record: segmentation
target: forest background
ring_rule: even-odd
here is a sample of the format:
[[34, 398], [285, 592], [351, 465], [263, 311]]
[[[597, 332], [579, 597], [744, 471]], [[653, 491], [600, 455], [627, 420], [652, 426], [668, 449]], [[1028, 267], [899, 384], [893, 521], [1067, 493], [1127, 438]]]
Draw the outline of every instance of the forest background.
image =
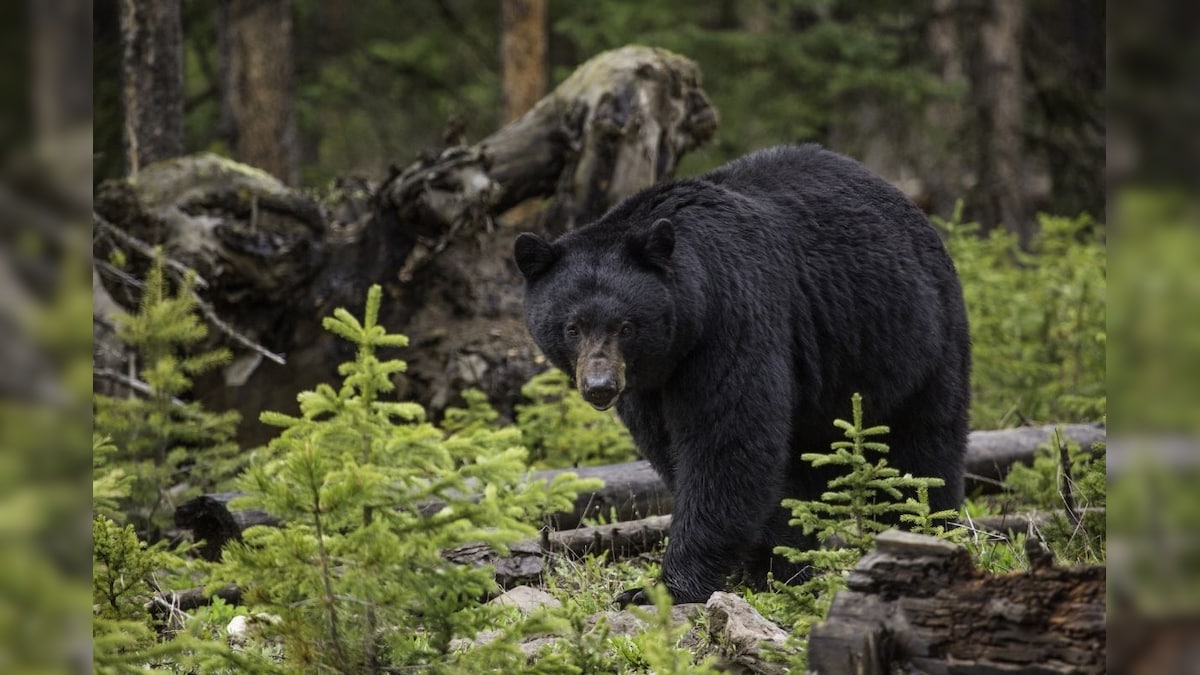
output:
[[[1039, 126], [1046, 123], [1040, 100], [1029, 93], [1039, 90], [1023, 64], [1018, 80], [1022, 94], [1007, 101], [1019, 100], [1019, 141], [1014, 147], [1027, 157], [1019, 165], [1035, 167], [1021, 199], [1028, 213], [1041, 207], [1056, 213], [1099, 212], [1101, 209], [1132, 204], [1138, 208], [1114, 210], [1112, 220], [1122, 224], [1121, 239], [1129, 256], [1114, 258], [1114, 268], [1123, 280], [1113, 301], [1116, 317], [1114, 341], [1127, 347], [1115, 353], [1111, 376], [1120, 378], [1121, 397], [1114, 405], [1123, 405], [1119, 412], [1122, 430], [1128, 432], [1135, 423], [1152, 433], [1182, 433], [1183, 444], [1149, 443], [1163, 461], [1188, 461], [1187, 434], [1196, 430], [1194, 381], [1188, 374], [1200, 364], [1194, 356], [1195, 314], [1189, 308], [1200, 306], [1188, 300], [1195, 298], [1194, 268], [1188, 268], [1196, 250], [1195, 203], [1184, 196], [1195, 185], [1186, 148], [1197, 139], [1186, 130], [1196, 128], [1187, 111], [1195, 108], [1180, 81], [1188, 81], [1190, 68], [1198, 61], [1188, 56], [1195, 43], [1172, 38], [1192, 25], [1184, 3], [1143, 3], [1132, 13], [1112, 7], [1114, 86], [1106, 100], [1111, 108], [1108, 173], [1124, 180], [1118, 187], [1154, 187], [1151, 202], [1115, 201], [1106, 205], [1103, 187], [1103, 7], [1099, 3], [1021, 3], [1016, 33], [1020, 37], [995, 43], [996, 33], [983, 31], [983, 24], [969, 14], [954, 21], [964, 28], [968, 41], [960, 41], [956, 49], [976, 48], [976, 60], [982, 45], [1021, 45], [1021, 57], [1001, 59], [1010, 64], [1031, 58], [1025, 48], [1038, 45], [1030, 32], [1054, 30], [1047, 50], [1060, 54], [1072, 51], [1088, 54], [1089, 68], [1098, 68], [1099, 91], [1094, 82], [1082, 85], [1075, 75], [1082, 71], [1067, 67], [1066, 89], [1084, 88], [1092, 98], [1083, 135], [1092, 135], [1098, 121], [1100, 142], [1076, 144], [1078, 134], [1070, 128], [1059, 138]], [[677, 3], [655, 3], [653, 7], [619, 8], [620, 3], [599, 3], [607, 11], [580, 13], [574, 28], [565, 16], [575, 10], [575, 3], [550, 3], [547, 68], [550, 84], [589, 54], [580, 45], [622, 44], [632, 35], [659, 34], [664, 45], [673, 47], [702, 63], [706, 87], [721, 111], [722, 125], [717, 142], [688, 157], [680, 173], [694, 173], [742, 151], [783, 140], [819, 140], [871, 161], [869, 154], [857, 150], [867, 137], [835, 136], [832, 130], [837, 127], [886, 129], [908, 115], [893, 115], [907, 107], [887, 108], [887, 116], [872, 111], [871, 96], [929, 96], [930, 101], [951, 100], [955, 115], [967, 120], [962, 126], [927, 123], [923, 133], [899, 131], [898, 136], [927, 143], [930, 138], [943, 137], [935, 145], [949, 149], [952, 157], [979, 156], [981, 146], [989, 142], [979, 127], [970, 133], [971, 124], [995, 124], [994, 112], [969, 102], [977, 86], [962, 68], [973, 68], [965, 58], [948, 71], [961, 77], [942, 78], [928, 89], [888, 88], [889, 83], [901, 81], [883, 77], [873, 85], [879, 90], [863, 98], [853, 79], [833, 87], [837, 77], [825, 77], [832, 69], [849, 76], [845, 69], [830, 68], [829, 59], [814, 61], [821, 65], [811, 80], [777, 79], [760, 71], [784, 70], [783, 66], [762, 55], [753, 61], [762, 69], [749, 70], [738, 59], [719, 59], [718, 41], [700, 42], [697, 36], [723, 27], [721, 38], [754, 31], [765, 25], [751, 16], [755, 7], [730, 2], [706, 4], [698, 10], [692, 2], [677, 15], [658, 10]], [[406, 3], [402, 9], [388, 3], [348, 3], [381, 11], [357, 22], [368, 25], [360, 34], [387, 33], [393, 43], [420, 44], [422, 35], [432, 31], [444, 37], [441, 42], [425, 42], [424, 51], [436, 52], [435, 46], [457, 54], [463, 50], [461, 42], [475, 42], [470, 49], [481, 64], [492, 63], [479, 71], [459, 65], [468, 61], [445, 57], [438, 68], [451, 82], [474, 81], [476, 88], [452, 93], [433, 88], [438, 94], [427, 92], [418, 83], [393, 96], [384, 96], [388, 88], [342, 84], [340, 87], [320, 84], [312, 74], [325, 69], [313, 56], [326, 28], [339, 24], [327, 23], [329, 10], [338, 13], [335, 3], [294, 3], [290, 18], [294, 48], [307, 50], [291, 64], [295, 70], [290, 75], [296, 109], [296, 138], [302, 142], [294, 152], [294, 167], [280, 172], [296, 171], [302, 185], [317, 185], [342, 171], [378, 175], [388, 163], [405, 161], [409, 154], [441, 143], [427, 141], [445, 131], [452, 140], [463, 129], [470, 141], [486, 134], [505, 115], [497, 112], [506, 99], [502, 91], [505, 59], [496, 50], [503, 34], [499, 10], [489, 3]], [[58, 140], [64, 130], [85, 116], [90, 127], [93, 110], [76, 93], [87, 88], [77, 87], [79, 75], [90, 72], [93, 53], [79, 54], [90, 42], [78, 32], [79, 22], [55, 21], [50, 27], [33, 12], [35, 31], [15, 35], [6, 44], [17, 66], [32, 62], [38, 65], [37, 76], [22, 80], [19, 76], [5, 85], [34, 92], [36, 105], [26, 106], [26, 97], [14, 96], [10, 100], [22, 104], [8, 113], [17, 123], [3, 126], [6, 141], [23, 142], [26, 138], [40, 146], [47, 140]], [[25, 462], [26, 456], [58, 458], [61, 431], [47, 417], [29, 414], [25, 402], [34, 401], [35, 410], [58, 414], [63, 404], [60, 399], [42, 399], [31, 387], [42, 387], [43, 378], [8, 377], [4, 393], [14, 392], [15, 398], [5, 401], [5, 420], [20, 420], [20, 424], [5, 424], [3, 435], [5, 446], [18, 449], [14, 464], [5, 468], [5, 513], [19, 516], [16, 520], [6, 516], [5, 523], [24, 522], [29, 511], [6, 508], [17, 503], [41, 513], [39, 500], [46, 499], [46, 513], [61, 513], [59, 500], [49, 500], [62, 487], [61, 477], [73, 475], [68, 465], [64, 474], [45, 462]], [[95, 71], [95, 154], [87, 153], [84, 158], [94, 160], [94, 181], [119, 176], [124, 172], [124, 151], [121, 149], [119, 85], [120, 82], [119, 29], [115, 1], [94, 3]], [[39, 241], [41, 229], [25, 230], [17, 226], [23, 243], [16, 245], [6, 235], [3, 261], [16, 261], [18, 290], [28, 285], [36, 291], [32, 311], [18, 305], [18, 317], [37, 316], [39, 329], [6, 344], [3, 355], [22, 354], [26, 337], [38, 350], [54, 354], [71, 348], [69, 323], [49, 321], [42, 318], [80, 318], [51, 293], [43, 270], [47, 249], [28, 244]], [[891, 54], [883, 63], [918, 64], [918, 75], [939, 79], [939, 71], [922, 54], [929, 34], [921, 29], [936, 26], [938, 22], [913, 23], [939, 16], [927, 9], [938, 3], [772, 3], [771, 7], [798, 8], [823, 20], [833, 16], [834, 23], [875, 26], [882, 16], [902, 19], [889, 34], [904, 46], [900, 51], [882, 50]], [[192, 70], [214, 66], [200, 64], [197, 54], [192, 53], [191, 42], [207, 41], [208, 58], [212, 59], [218, 38], [188, 29], [181, 38], [187, 41], [187, 93], [182, 100], [197, 106], [188, 106], [179, 148], [221, 150], [233, 156], [249, 157], [249, 149], [237, 150], [237, 134], [230, 132], [227, 96], [218, 94], [221, 75], [206, 76], [208, 84]], [[43, 537], [35, 523], [32, 541], [6, 548], [6, 580], [28, 579], [29, 569], [48, 575], [46, 584], [5, 586], [5, 601], [12, 600], [20, 608], [32, 602], [38, 614], [23, 617], [26, 624], [32, 619], [58, 620], [66, 602], [59, 591], [70, 586], [60, 586], [54, 571], [59, 568], [45, 565], [43, 558], [25, 558], [27, 550], [37, 555], [51, 553], [51, 562], [61, 563], [60, 532], [56, 537]], [[1158, 551], [1161, 563], [1173, 573], [1143, 575], [1143, 579], [1173, 580], [1193, 568], [1188, 557], [1195, 549], [1194, 528], [1150, 511], [1156, 539], [1148, 539], [1144, 528], [1125, 529], [1118, 533], [1125, 545], [1144, 551], [1150, 545], [1158, 546], [1164, 533], [1173, 533], [1171, 549]], [[361, 104], [380, 101], [372, 115], [418, 118], [426, 109], [412, 101], [441, 100], [439, 113], [427, 114], [431, 122], [417, 130], [377, 139], [374, 130], [359, 137], [371, 139], [350, 151], [346, 120], [357, 119], [360, 126], [389, 126], [362, 119], [368, 116]], [[974, 185], [976, 194], [991, 183], [985, 180], [981, 185], [976, 174], [965, 171], [950, 175], [948, 184], [929, 177], [916, 182], [903, 182], [912, 175], [890, 170], [883, 164], [872, 165], [916, 196], [930, 200], [921, 203], [936, 213], [947, 214], [945, 207], [935, 207], [935, 185]], [[1066, 202], [1059, 208], [1045, 206], [1046, 200], [1059, 200], [1058, 188], [1069, 185], [1070, 179], [1047, 184], [1047, 176], [1069, 176], [1071, 172], [1048, 172], [1052, 154], [1048, 147], [1060, 143], [1067, 150], [1056, 153], [1058, 167], [1073, 164], [1085, 167], [1081, 181], [1088, 184], [1073, 194], [1094, 193], [1093, 201]], [[738, 103], [734, 97], [724, 98], [723, 88], [766, 93], [765, 101], [791, 98], [800, 111], [808, 104], [813, 117], [803, 122], [779, 120], [760, 99], [741, 102], [744, 112], [737, 116]], [[21, 660], [59, 660], [58, 641], [48, 646], [37, 640], [25, 640], [7, 648]], [[774, 29], [776, 40], [747, 38], [748, 52], [783, 49], [800, 42], [791, 32]], [[1161, 626], [1172, 626], [1194, 613], [1185, 599], [1164, 611], [1151, 609], [1148, 617]], [[86, 212], [72, 216], [52, 188], [27, 193], [35, 200], [58, 198], [47, 211], [56, 217], [67, 217], [64, 227], [86, 220]], [[190, 16], [189, 27], [222, 20], [209, 12], [209, 3], [183, 3], [184, 16]], [[752, 132], [760, 122], [756, 117], [774, 118], [789, 135], [783, 139], [770, 133], [747, 133], [743, 138], [728, 131], [733, 126]], [[986, 199], [972, 202], [965, 193], [971, 217], [993, 228], [1001, 221], [987, 216], [1001, 211], [986, 205]], [[391, 74], [389, 59], [360, 55], [368, 41], [361, 41], [338, 52], [344, 56], [355, 50], [360, 61], [375, 61], [376, 72]], [[875, 63], [874, 47], [860, 45], [844, 54], [852, 63]], [[44, 51], [28, 50], [31, 41], [39, 46], [52, 45], [57, 59], [68, 66], [55, 72], [46, 66]], [[30, 157], [20, 155], [13, 160], [18, 185], [28, 185]], [[1185, 483], [1166, 481], [1158, 486], [1160, 496], [1194, 494]], [[357, 100], [323, 122], [324, 101]], [[1072, 148], [1089, 147], [1100, 153], [1100, 164], [1083, 162]], [[416, 73], [438, 62], [438, 58], [399, 57], [399, 64], [421, 64]], [[75, 387], [73, 373], [54, 370], [57, 386]], [[801, 93], [776, 85], [787, 81], [806, 81], [814, 87]], [[33, 6], [51, 7], [45, 14], [60, 20], [53, 12], [69, 3], [45, 2]], [[6, 26], [23, 28], [30, 16], [11, 16]], [[476, 26], [478, 33], [446, 28], [439, 33], [431, 26]], [[1081, 48], [1072, 38], [1089, 34], [1091, 47]], [[55, 170], [76, 155], [52, 157]], [[37, 499], [25, 500], [25, 485], [37, 489]], [[1068, 60], [1050, 60], [1061, 75]], [[704, 47], [698, 51], [687, 51], [678, 40]], [[61, 175], [40, 176], [53, 188]], [[63, 260], [50, 248], [51, 269]], [[1146, 619], [1145, 607], [1134, 607], [1133, 616]], [[490, 101], [490, 107], [474, 107], [470, 100]], [[1128, 459], [1130, 446], [1124, 443], [1118, 456]], [[400, 150], [384, 152], [375, 146], [385, 143]], [[882, 8], [882, 13], [871, 13], [870, 19], [856, 13]], [[771, 11], [759, 13], [781, 26]], [[1012, 69], [984, 69], [976, 72], [1012, 72]], [[841, 56], [840, 45], [823, 47]], [[386, 76], [388, 86], [396, 85], [397, 77]], [[64, 300], [74, 288], [64, 283]], [[219, 3], [222, 7], [257, 3]], [[433, 19], [430, 23], [414, 20], [419, 16]], [[318, 158], [331, 158], [325, 169]], [[5, 375], [23, 372], [6, 367]], [[86, 21], [82, 35], [93, 31]], [[41, 631], [42, 638], [58, 631]], [[724, 72], [720, 82], [715, 73]], [[69, 576], [73, 567], [63, 568]]]

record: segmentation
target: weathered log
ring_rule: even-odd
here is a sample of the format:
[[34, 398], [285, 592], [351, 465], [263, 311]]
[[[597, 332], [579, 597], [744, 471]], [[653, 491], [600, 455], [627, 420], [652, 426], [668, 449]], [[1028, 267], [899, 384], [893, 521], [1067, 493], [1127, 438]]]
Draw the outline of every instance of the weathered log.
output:
[[281, 521], [260, 510], [250, 509], [230, 509], [230, 501], [245, 495], [235, 492], [202, 494], [181, 504], [174, 513], [174, 521], [178, 527], [191, 530], [194, 540], [203, 542], [198, 550], [206, 560], [217, 560], [225, 543], [232, 540], [240, 540], [243, 531], [254, 525], [277, 527]]
[[[568, 472], [578, 474], [581, 478], [602, 477], [607, 483], [597, 491], [579, 494], [572, 510], [547, 515], [547, 525], [554, 530], [566, 531], [576, 528], [586, 519], [606, 519], [617, 522], [638, 520], [648, 516], [669, 513], [673, 504], [673, 499], [663, 483], [647, 462], [640, 461], [613, 465], [542, 471], [532, 474], [532, 479], [552, 481], [557, 475]], [[260, 510], [230, 509], [230, 501], [245, 495], [235, 492], [201, 495], [181, 504], [173, 516], [177, 527], [191, 531], [195, 540], [204, 542], [200, 549], [201, 555], [210, 560], [217, 559], [225, 542], [240, 539], [243, 531], [252, 525], [279, 526], [279, 520]], [[430, 503], [421, 506], [421, 512], [428, 515], [442, 509], [442, 503]]]
[[628, 45], [588, 61], [524, 115], [471, 148], [455, 147], [406, 168], [381, 186], [377, 195], [380, 204], [424, 234], [442, 234], [467, 223], [480, 222], [475, 213], [500, 213], [529, 198], [552, 194], [563, 203], [554, 211], [565, 221], [551, 225], [550, 230], [569, 229], [573, 222], [595, 219], [621, 198], [672, 175], [681, 156], [710, 139], [718, 126], [716, 113], [700, 86], [700, 72], [692, 61], [661, 49]]
[[[972, 431], [969, 435], [966, 470], [967, 492], [977, 488], [987, 492], [995, 492], [995, 484], [1004, 479], [1013, 465], [1017, 463], [1028, 465], [1032, 462], [1033, 452], [1042, 444], [1053, 440], [1056, 425], [1035, 426], [1009, 429]], [[1097, 424], [1070, 424], [1061, 426], [1063, 440], [1078, 443], [1083, 449], [1090, 449], [1096, 444], [1104, 443], [1106, 439], [1106, 426]]]
[[[138, 241], [163, 245], [172, 259], [200, 274], [208, 284], [199, 295], [240, 335], [274, 353], [286, 355], [287, 364], [272, 363], [226, 338], [237, 359], [223, 372], [198, 377], [194, 392], [208, 407], [242, 412], [239, 440], [245, 447], [264, 443], [272, 432], [257, 421], [261, 410], [296, 411], [295, 393], [338, 378], [337, 366], [354, 352], [321, 329], [321, 320], [339, 306], [358, 312], [371, 283], [385, 286], [380, 324], [413, 340], [403, 355], [411, 367], [396, 379], [402, 394], [429, 407], [435, 417], [467, 387], [482, 388], [503, 415], [510, 417], [522, 384], [546, 366], [524, 328], [520, 278], [510, 260], [514, 229], [497, 220], [509, 207], [534, 198], [550, 198], [541, 229], [560, 230], [598, 215], [622, 198], [671, 175], [683, 155], [713, 137], [717, 116], [701, 87], [696, 63], [661, 49], [628, 47], [600, 54], [583, 65], [524, 116], [472, 146], [460, 145], [430, 154], [378, 183], [344, 182], [319, 198], [289, 187], [264, 172], [209, 154], [181, 157], [143, 167], [136, 178], [106, 183], [95, 193], [95, 213]], [[125, 270], [97, 266], [115, 301], [136, 308], [138, 291], [127, 282], [144, 272], [147, 257], [117, 234], [101, 232], [95, 239], [95, 259], [103, 261], [119, 248], [128, 262]]]
[[[462, 546], [442, 554], [447, 560], [464, 565], [492, 565], [498, 587], [509, 589], [522, 585], [542, 583], [552, 556], [563, 556], [573, 559], [605, 554], [611, 559], [628, 559], [651, 551], [663, 543], [670, 531], [671, 515], [659, 515], [634, 520], [555, 531], [544, 530], [541, 537], [521, 541], [511, 545], [505, 555], [484, 544]], [[235, 586], [225, 586], [210, 594], [203, 587], [158, 594], [153, 603], [154, 611], [165, 612], [169, 607], [185, 611], [210, 603], [212, 597], [221, 597], [233, 605], [240, 601], [240, 590]], [[1056, 512], [1032, 512], [980, 518], [968, 524], [975, 529], [1004, 533], [1023, 533], [1040, 526], [1056, 516]], [[240, 529], [254, 525], [278, 526], [278, 521], [261, 511], [228, 512], [237, 519], [226, 522], [224, 528], [208, 534], [215, 541], [223, 541], [240, 536]], [[238, 493], [223, 493], [194, 500], [193, 509], [213, 508], [228, 503]], [[221, 550], [207, 542], [201, 549], [209, 559], [215, 559]], [[216, 508], [212, 515], [222, 516], [221, 508]], [[197, 539], [203, 537], [202, 530], [196, 530]]]
[[[486, 544], [463, 546], [444, 553], [443, 557], [452, 562], [467, 565], [493, 565], [496, 583], [504, 590], [523, 585], [541, 583], [547, 570], [548, 557], [558, 555], [575, 558], [606, 553], [613, 558], [628, 558], [651, 550], [663, 541], [669, 528], [670, 516], [657, 516], [634, 521], [544, 533], [543, 537], [526, 540], [513, 544], [504, 556]], [[230, 584], [208, 593], [203, 587], [158, 593], [152, 600], [149, 609], [158, 615], [165, 615], [177, 610], [187, 611], [210, 603], [213, 597], [220, 597], [231, 604], [238, 604], [241, 599], [241, 588]], [[278, 523], [261, 511], [240, 512], [246, 527], [257, 524], [274, 525]], [[203, 503], [226, 503], [235, 493], [220, 495], [207, 495]], [[237, 525], [230, 522], [226, 534]]]
[[213, 598], [219, 598], [231, 605], [237, 605], [241, 603], [242, 597], [242, 590], [237, 585], [227, 585], [207, 592], [205, 587], [199, 587], [178, 591], [164, 591], [156, 594], [147, 605], [147, 609], [154, 615], [163, 618], [175, 612], [186, 612], [212, 603]]
[[1031, 571], [994, 577], [976, 568], [966, 549], [943, 540], [893, 530], [877, 536], [875, 550], [862, 558], [848, 579], [848, 589], [836, 594], [827, 620], [813, 629], [808, 642], [808, 667], [818, 673], [855, 673], [878, 675], [895, 672], [965, 673], [1100, 673], [1105, 669], [1105, 569], [1102, 565], [1065, 568], [1035, 563]]
[[[979, 517], [958, 524], [962, 527], [975, 530], [979, 530], [1007, 535], [1014, 534], [1036, 533], [1060, 519], [1069, 519], [1070, 515], [1064, 511], [1031, 511], [1027, 512], [1017, 512], [1001, 515]], [[1095, 507], [1090, 507], [1079, 510], [1077, 514], [1097, 514], [1102, 516], [1105, 512], [1105, 508]]]
[[[674, 500], [666, 486], [645, 460], [611, 465], [535, 472], [531, 478], [551, 480], [560, 473], [572, 472], [586, 478], [601, 478], [605, 485], [595, 492], [579, 494], [572, 510], [549, 515], [547, 519], [552, 529], [567, 530], [575, 528], [586, 519], [605, 519], [617, 522], [633, 520], [670, 513]], [[993, 492], [1014, 463], [1030, 464], [1037, 446], [1051, 438], [1056, 426], [972, 432], [969, 437], [967, 456], [968, 490], [978, 488], [985, 492]], [[228, 504], [238, 493], [201, 495], [185, 503], [176, 511], [175, 522], [179, 528], [192, 530], [196, 538], [205, 540], [204, 555], [215, 557], [226, 541], [240, 537], [241, 530], [253, 524], [275, 524], [264, 514], [257, 512], [242, 515], [229, 511]], [[1085, 447], [1105, 441], [1105, 427], [1097, 425], [1076, 424], [1060, 426], [1064, 437]], [[440, 508], [441, 504], [429, 504], [423, 510], [433, 512]]]
[[547, 570], [548, 560], [553, 556], [564, 556], [574, 559], [590, 555], [608, 554], [611, 559], [626, 559], [652, 550], [665, 539], [670, 526], [670, 516], [655, 516], [646, 519], [544, 533], [545, 537], [515, 543], [504, 556], [485, 544], [460, 547], [443, 554], [446, 559], [460, 564], [493, 565], [497, 585], [506, 589], [521, 585], [541, 583]]

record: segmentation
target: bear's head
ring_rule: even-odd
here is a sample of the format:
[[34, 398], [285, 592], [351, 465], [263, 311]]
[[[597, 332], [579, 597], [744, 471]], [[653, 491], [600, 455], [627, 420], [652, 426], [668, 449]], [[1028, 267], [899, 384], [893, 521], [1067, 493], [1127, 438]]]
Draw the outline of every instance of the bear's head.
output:
[[648, 225], [599, 223], [571, 232], [552, 243], [533, 233], [523, 233], [514, 241], [515, 260], [526, 281], [526, 322], [532, 336], [550, 362], [570, 375], [585, 400], [600, 411], [613, 406], [624, 390], [659, 386], [669, 375], [676, 359], [677, 309], [673, 293], [675, 230], [670, 220], [659, 219]]

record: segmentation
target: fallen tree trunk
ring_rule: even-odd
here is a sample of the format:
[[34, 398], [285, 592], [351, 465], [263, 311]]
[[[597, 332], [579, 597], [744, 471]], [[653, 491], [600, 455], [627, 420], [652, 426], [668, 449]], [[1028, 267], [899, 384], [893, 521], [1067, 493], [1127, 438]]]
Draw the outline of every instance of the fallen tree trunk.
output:
[[[262, 410], [296, 412], [295, 393], [338, 378], [337, 366], [354, 353], [321, 328], [321, 321], [339, 306], [359, 314], [369, 285], [380, 283], [385, 292], [380, 324], [410, 337], [408, 372], [396, 378], [400, 395], [424, 404], [436, 417], [469, 386], [483, 390], [502, 415], [510, 417], [522, 384], [546, 366], [523, 326], [522, 281], [510, 257], [518, 227], [556, 233], [600, 215], [619, 200], [672, 175], [682, 156], [715, 135], [717, 115], [701, 87], [699, 67], [684, 57], [656, 48], [627, 47], [600, 54], [582, 65], [527, 114], [473, 145], [459, 145], [434, 151], [379, 181], [343, 181], [323, 194], [292, 189], [266, 173], [211, 154], [180, 157], [143, 167], [136, 178], [104, 183], [95, 194], [96, 220], [111, 224], [93, 239], [98, 276], [115, 301], [127, 308], [136, 308], [140, 293], [136, 281], [150, 264], [146, 253], [161, 244], [175, 267], [193, 269], [205, 280], [199, 294], [245, 341], [223, 340], [236, 357], [224, 371], [198, 377], [193, 393], [210, 408], [240, 411], [239, 442], [246, 448], [266, 442], [274, 431], [257, 421]], [[508, 223], [501, 217], [509, 208], [531, 198], [549, 202], [538, 222]], [[273, 362], [263, 354], [285, 355], [286, 363]], [[107, 262], [115, 258], [128, 261], [122, 269]]]
[[497, 585], [506, 589], [525, 584], [540, 585], [547, 570], [548, 559], [555, 555], [576, 559], [589, 555], [609, 554], [610, 559], [626, 559], [652, 550], [664, 540], [669, 530], [671, 519], [669, 515], [652, 517], [633, 521], [544, 533], [541, 539], [524, 541], [511, 546], [508, 555], [502, 555], [486, 545], [465, 546], [445, 553], [443, 557], [455, 563], [493, 566]]
[[876, 537], [876, 549], [861, 559], [848, 580], [848, 589], [837, 594], [826, 621], [813, 628], [808, 641], [808, 667], [816, 673], [854, 673], [878, 675], [895, 672], [970, 673], [1104, 673], [1106, 635], [1105, 570], [1103, 566], [1060, 568], [1038, 561], [1029, 572], [994, 577], [976, 568], [966, 549], [943, 540], [891, 530]]
[[[545, 571], [547, 554], [556, 554], [576, 558], [592, 555], [608, 554], [609, 559], [626, 559], [650, 552], [664, 542], [670, 531], [671, 515], [660, 515], [636, 520], [545, 533], [541, 540], [529, 540], [515, 544], [507, 555], [501, 555], [485, 545], [461, 547], [445, 554], [445, 558], [461, 564], [493, 565], [497, 584], [506, 589], [519, 585], [540, 583]], [[994, 533], [1003, 537], [1028, 533], [1035, 536], [1038, 531], [1055, 520], [1067, 518], [1066, 512], [1022, 512], [998, 516], [981, 517], [968, 523], [957, 523], [959, 527]], [[1103, 513], [1103, 509], [1092, 509], [1088, 511]]]
[[[638, 520], [650, 516], [670, 513], [674, 501], [663, 482], [645, 460], [614, 465], [542, 471], [533, 473], [530, 479], [551, 481], [561, 473], [574, 473], [583, 478], [601, 478], [606, 484], [594, 492], [581, 493], [576, 499], [572, 510], [548, 515], [545, 521], [550, 530], [565, 531], [579, 527], [585, 519], [605, 519], [617, 522]], [[200, 549], [202, 556], [210, 560], [217, 559], [223, 546], [229, 541], [239, 539], [244, 530], [255, 525], [275, 527], [282, 523], [278, 519], [261, 510], [231, 508], [231, 501], [246, 495], [236, 492], [203, 494], [181, 504], [173, 516], [177, 527], [191, 531], [194, 540], [204, 542]], [[419, 508], [424, 515], [435, 513], [444, 505], [439, 502], [431, 502]]]
[[[572, 510], [549, 515], [547, 521], [551, 529], [564, 531], [576, 528], [586, 519], [600, 518], [618, 522], [635, 520], [670, 513], [674, 500], [663, 482], [645, 460], [612, 465], [536, 472], [531, 478], [551, 480], [560, 473], [571, 472], [586, 478], [600, 478], [606, 484], [597, 491], [578, 495]], [[968, 491], [978, 488], [992, 493], [1014, 463], [1030, 464], [1038, 446], [1052, 438], [1055, 426], [972, 432], [969, 437], [967, 455]], [[214, 560], [225, 542], [240, 537], [242, 530], [254, 524], [278, 525], [277, 521], [261, 511], [229, 510], [229, 504], [239, 493], [219, 493], [199, 496], [181, 505], [175, 515], [175, 526], [192, 531], [195, 539], [205, 541], [203, 554]], [[1097, 425], [1061, 425], [1064, 438], [1086, 447], [1105, 441], [1105, 428]], [[431, 513], [441, 508], [441, 504], [429, 504], [422, 509]]]
[[[510, 546], [507, 554], [501, 554], [489, 546], [481, 544], [464, 546], [445, 552], [442, 557], [458, 564], [493, 567], [495, 579], [500, 588], [509, 589], [523, 585], [538, 585], [543, 583], [550, 559], [555, 555], [576, 559], [591, 555], [608, 555], [610, 560], [631, 558], [651, 551], [663, 543], [670, 531], [671, 515], [659, 515], [635, 520], [556, 531], [543, 530], [543, 537], [521, 541]], [[960, 526], [1004, 534], [1033, 532], [1056, 517], [1066, 517], [1060, 512], [1029, 512], [979, 518]], [[172, 608], [185, 611], [210, 603], [212, 597], [221, 597], [233, 605], [240, 601], [240, 590], [235, 586], [226, 586], [210, 594], [201, 587], [177, 592], [162, 592], [153, 601], [154, 611], [165, 612]], [[246, 526], [261, 525], [275, 526], [279, 523], [261, 511], [240, 511], [236, 517]], [[205, 496], [214, 503], [226, 503], [238, 493]], [[201, 549], [208, 553], [207, 546]]]
[[[502, 555], [489, 546], [481, 544], [460, 547], [444, 553], [443, 557], [459, 565], [493, 565], [496, 583], [503, 589], [542, 583], [550, 556], [557, 555], [575, 558], [606, 553], [613, 558], [628, 558], [651, 550], [665, 539], [670, 526], [670, 516], [656, 516], [640, 520], [552, 532], [546, 531], [541, 538], [525, 540], [512, 545], [506, 555]], [[149, 607], [157, 615], [166, 615], [173, 611], [188, 611], [210, 603], [213, 597], [221, 597], [231, 604], [240, 604], [241, 589], [230, 584], [208, 593], [203, 586], [180, 591], [164, 591], [154, 597]], [[242, 512], [256, 514], [248, 518], [256, 521], [266, 515], [261, 512]], [[270, 524], [266, 522], [255, 522], [251, 524]]]

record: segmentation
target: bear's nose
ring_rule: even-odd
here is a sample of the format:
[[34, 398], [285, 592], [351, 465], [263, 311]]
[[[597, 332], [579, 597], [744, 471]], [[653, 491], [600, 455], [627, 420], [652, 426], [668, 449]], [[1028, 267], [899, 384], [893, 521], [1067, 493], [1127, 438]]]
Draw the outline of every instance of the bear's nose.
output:
[[598, 410], [603, 410], [611, 407], [619, 393], [614, 379], [609, 375], [586, 375], [581, 384], [581, 394], [585, 400]]

